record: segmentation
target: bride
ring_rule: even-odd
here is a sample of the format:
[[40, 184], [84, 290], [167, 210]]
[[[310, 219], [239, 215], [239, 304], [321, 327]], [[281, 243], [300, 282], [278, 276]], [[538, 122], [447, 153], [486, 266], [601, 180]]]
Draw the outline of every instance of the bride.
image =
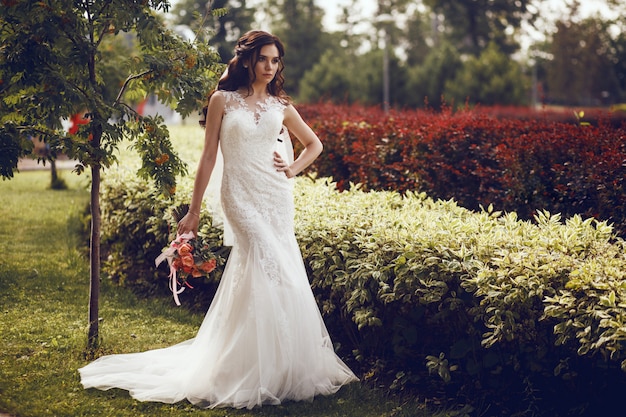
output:
[[[283, 90], [283, 45], [277, 37], [262, 31], [251, 31], [240, 37], [235, 50], [236, 54], [214, 92], [209, 97], [206, 113], [205, 141], [195, 180], [189, 211], [178, 224], [178, 233], [197, 232], [202, 198], [214, 169], [220, 149], [223, 157], [223, 175], [221, 183], [221, 202], [225, 220], [233, 238], [233, 247], [215, 297], [195, 338], [167, 348], [135, 353], [104, 356], [79, 370], [83, 387], [99, 389], [123, 388], [138, 400], [174, 403], [185, 399], [201, 407], [219, 407], [250, 408], [267, 404], [277, 405], [286, 400], [312, 400], [314, 396], [333, 394], [343, 385], [358, 379], [336, 354], [311, 290], [294, 232], [294, 211], [291, 179], [308, 166], [322, 153], [322, 145], [318, 137], [302, 119]], [[293, 162], [278, 151], [284, 126], [297, 137], [305, 148]]]

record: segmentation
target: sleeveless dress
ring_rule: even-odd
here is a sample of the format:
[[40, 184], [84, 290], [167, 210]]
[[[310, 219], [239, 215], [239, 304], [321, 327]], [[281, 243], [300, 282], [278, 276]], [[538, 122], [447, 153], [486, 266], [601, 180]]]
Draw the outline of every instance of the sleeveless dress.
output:
[[274, 169], [273, 156], [282, 127], [285, 107], [276, 97], [270, 97], [254, 109], [249, 108], [242, 95], [237, 92], [222, 91], [226, 100], [220, 135], [220, 145], [223, 157], [223, 175], [221, 189], [222, 208], [234, 238], [233, 247], [215, 297], [195, 338], [170, 347], [143, 352], [103, 356], [79, 370], [83, 387], [106, 390], [114, 387], [128, 390], [131, 396], [139, 400], [173, 403], [186, 399], [197, 406], [210, 408], [219, 407], [250, 408], [267, 404], [277, 405], [286, 400], [311, 400], [318, 394], [326, 395], [334, 393], [343, 385], [358, 379], [336, 354], [311, 290], [293, 227], [294, 210], [291, 180]]

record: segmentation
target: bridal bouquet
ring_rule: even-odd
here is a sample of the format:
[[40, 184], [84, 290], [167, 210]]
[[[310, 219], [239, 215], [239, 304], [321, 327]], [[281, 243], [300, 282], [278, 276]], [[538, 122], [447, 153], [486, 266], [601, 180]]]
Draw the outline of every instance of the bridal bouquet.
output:
[[170, 288], [173, 294], [176, 304], [180, 305], [178, 294], [182, 293], [186, 287], [193, 288], [189, 282], [189, 278], [198, 278], [206, 276], [216, 268], [217, 264], [217, 258], [209, 249], [209, 245], [205, 243], [201, 237], [197, 237], [191, 232], [177, 236], [170, 244], [155, 260], [157, 266], [166, 259], [170, 268], [169, 280], [170, 278]]

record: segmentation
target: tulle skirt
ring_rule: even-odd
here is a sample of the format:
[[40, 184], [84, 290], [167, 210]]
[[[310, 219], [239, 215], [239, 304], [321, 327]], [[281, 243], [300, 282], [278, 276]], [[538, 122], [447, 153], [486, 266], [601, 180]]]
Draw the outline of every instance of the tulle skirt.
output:
[[[279, 404], [287, 400], [312, 400], [315, 396], [335, 393], [341, 386], [358, 379], [336, 354], [311, 290], [296, 240], [294, 236], [272, 242], [273, 248], [253, 244], [248, 249], [235, 244], [216, 294], [196, 337], [170, 347], [143, 352], [103, 356], [79, 370], [84, 388], [110, 389], [117, 388], [128, 390], [131, 396], [139, 400], [174, 403], [185, 399], [196, 405], [209, 408], [220, 407], [249, 408], [267, 404]], [[269, 257], [267, 253], [280, 254]]]

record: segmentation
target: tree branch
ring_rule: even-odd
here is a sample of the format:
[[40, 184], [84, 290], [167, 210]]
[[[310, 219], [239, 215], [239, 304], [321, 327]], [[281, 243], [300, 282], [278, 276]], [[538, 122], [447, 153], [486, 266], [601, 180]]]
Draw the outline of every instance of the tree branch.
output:
[[142, 116], [136, 110], [127, 104], [123, 102], [120, 102], [119, 104], [127, 108], [129, 111], [138, 116]]
[[194, 37], [193, 42], [195, 42], [198, 38], [200, 32], [203, 28], [205, 24], [212, 9], [214, 0], [210, 0], [207, 4], [205, 13], [196, 32], [194, 33]]
[[130, 75], [127, 78], [121, 88], [119, 92], [113, 105], [114, 106], [118, 105], [120, 101], [122, 96], [126, 89], [129, 83], [133, 80], [139, 78], [152, 72], [152, 70], [147, 70], [138, 74]]
[[[112, 2], [111, 0], [106, 0], [101, 6], [99, 10], [95, 11], [93, 16], [94, 20], [100, 19], [100, 16], [104, 14], [109, 7], [111, 6]], [[104, 25], [98, 39], [95, 43], [96, 50], [100, 45], [104, 37], [108, 31], [111, 24], [111, 20], [107, 20]]]
[[60, 130], [51, 129], [43, 127], [36, 127], [29, 125], [18, 125], [13, 127], [20, 132], [26, 132], [38, 134], [39, 138], [45, 143], [49, 143], [50, 142], [42, 139], [44, 138], [51, 138], [59, 142], [67, 137], [66, 133], [60, 134]]
[[95, 12], [94, 13], [94, 19], [97, 20], [99, 19], [101, 15], [103, 15], [106, 11], [111, 5], [112, 4], [112, 0], [107, 0], [102, 3], [100, 9]]

